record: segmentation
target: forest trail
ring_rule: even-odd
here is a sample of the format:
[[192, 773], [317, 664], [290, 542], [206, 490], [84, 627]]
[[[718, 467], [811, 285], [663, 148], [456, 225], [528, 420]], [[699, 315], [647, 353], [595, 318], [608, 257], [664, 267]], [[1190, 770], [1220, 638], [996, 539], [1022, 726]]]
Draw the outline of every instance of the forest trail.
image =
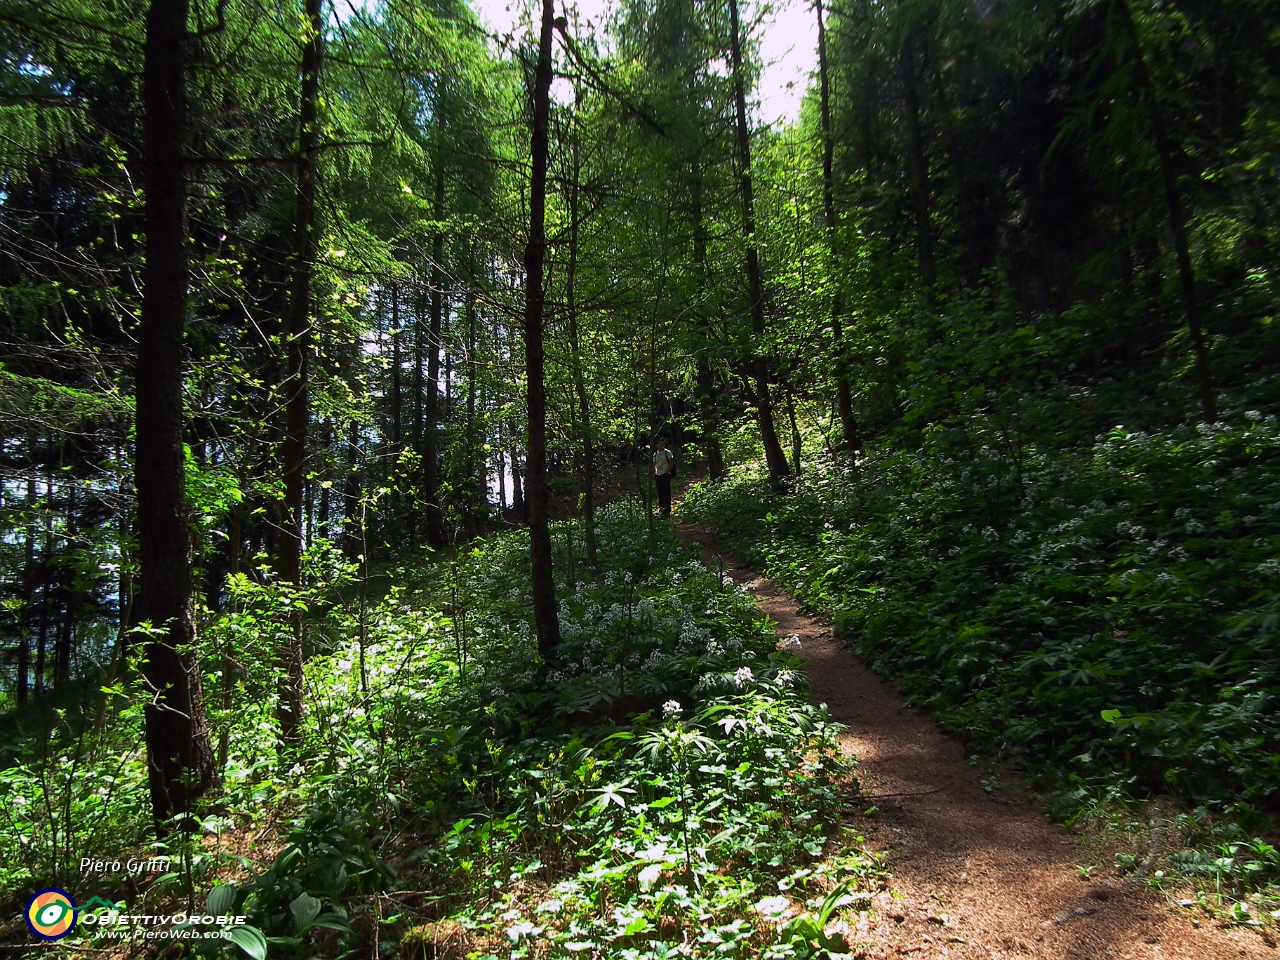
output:
[[[799, 635], [814, 700], [827, 704], [834, 719], [849, 727], [841, 742], [860, 760], [859, 776], [866, 799], [849, 810], [870, 848], [887, 856], [891, 888], [902, 897], [877, 896], [876, 909], [854, 935], [858, 943], [871, 945], [866, 957], [948, 958], [954, 960], [1199, 960], [1277, 956], [1274, 942], [1245, 927], [1223, 928], [1210, 919], [1176, 907], [1140, 882], [1111, 878], [1082, 883], [1077, 866], [1088, 858], [1079, 841], [1048, 820], [1040, 807], [1026, 799], [986, 793], [980, 781], [983, 771], [968, 766], [961, 742], [918, 713], [836, 639], [828, 625], [798, 612], [798, 604], [776, 582], [743, 566], [729, 552], [712, 553], [716, 532], [705, 524], [678, 523], [679, 537], [702, 546], [704, 563], [722, 556], [726, 572], [748, 587], [781, 636]], [[873, 817], [860, 815], [873, 804], [879, 809]]]

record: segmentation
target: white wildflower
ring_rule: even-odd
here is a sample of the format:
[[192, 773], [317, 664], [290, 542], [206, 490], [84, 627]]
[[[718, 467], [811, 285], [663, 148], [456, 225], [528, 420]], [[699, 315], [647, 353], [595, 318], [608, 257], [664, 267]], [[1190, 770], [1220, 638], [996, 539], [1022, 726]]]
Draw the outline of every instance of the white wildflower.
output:
[[669, 700], [662, 705], [662, 711], [664, 719], [670, 719], [678, 716], [684, 711], [682, 706], [677, 700]]
[[755, 905], [756, 911], [768, 919], [775, 922], [781, 922], [791, 905], [790, 901], [785, 896], [765, 897]]
[[754, 677], [753, 672], [750, 667], [742, 666], [736, 671], [733, 678], [735, 685], [740, 689], [754, 681]]

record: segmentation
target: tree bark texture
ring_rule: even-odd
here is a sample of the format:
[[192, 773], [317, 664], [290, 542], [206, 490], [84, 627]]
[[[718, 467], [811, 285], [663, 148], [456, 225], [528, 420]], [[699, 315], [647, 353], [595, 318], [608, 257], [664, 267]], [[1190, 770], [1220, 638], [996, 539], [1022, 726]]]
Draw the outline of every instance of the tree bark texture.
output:
[[549, 143], [549, 94], [552, 77], [553, 0], [543, 0], [538, 54], [533, 88], [532, 173], [530, 192], [530, 229], [525, 253], [526, 297], [524, 320], [524, 340], [526, 356], [528, 443], [526, 455], [525, 499], [531, 545], [532, 575], [532, 599], [539, 654], [547, 657], [560, 642], [549, 524], [549, 495], [546, 472], [546, 402], [543, 333], [544, 320], [545, 206]]
[[[446, 542], [442, 507], [440, 501], [440, 475], [438, 434], [440, 359], [445, 304], [443, 259], [445, 238], [443, 228], [437, 225], [433, 241], [433, 257], [431, 291], [430, 330], [427, 338], [428, 370], [423, 402], [422, 448], [423, 462], [423, 493], [425, 504], [428, 543], [436, 550], [444, 549]], [[434, 217], [438, 225], [444, 220], [445, 186], [443, 156], [437, 151], [435, 166]]]
[[[285, 492], [283, 523], [279, 547], [278, 572], [281, 580], [302, 589], [303, 510], [309, 414], [308, 362], [311, 345], [311, 284], [315, 246], [315, 216], [317, 176], [319, 76], [323, 54], [323, 26], [320, 0], [306, 0], [300, 108], [299, 154], [296, 165], [297, 185], [294, 248], [286, 327], [285, 427], [281, 454]], [[302, 610], [296, 608], [291, 614], [290, 632], [276, 653], [282, 675], [276, 712], [283, 741], [292, 743], [300, 740], [304, 701]]]
[[570, 223], [569, 256], [566, 278], [566, 314], [571, 353], [572, 374], [577, 403], [577, 416], [580, 440], [582, 499], [584, 546], [587, 562], [594, 569], [599, 568], [595, 535], [595, 455], [589, 398], [584, 374], [577, 318], [576, 283], [579, 231], [578, 227], [581, 160], [580, 144], [575, 128], [572, 146], [572, 178], [570, 186]]
[[[467, 288], [465, 302], [465, 312], [467, 327], [466, 375], [467, 379], [466, 408], [466, 426], [465, 495], [467, 532], [473, 538], [478, 535], [477, 513], [483, 504], [485, 495], [485, 478], [478, 467], [477, 448], [477, 411], [479, 366], [477, 352], [477, 325], [474, 270], [472, 269]], [[469, 268], [474, 266], [473, 252], [468, 255]]]
[[24, 538], [24, 561], [21, 586], [16, 657], [16, 702], [20, 708], [27, 703], [30, 668], [30, 637], [31, 609], [34, 596], [35, 570], [35, 544], [37, 533], [35, 509], [36, 499], [36, 467], [34, 457], [34, 434], [28, 434], [28, 450], [33, 452], [26, 484], [26, 500], [27, 520]]
[[861, 439], [852, 406], [852, 394], [849, 379], [848, 347], [844, 340], [842, 317], [843, 306], [837, 278], [839, 274], [837, 253], [838, 223], [835, 211], [833, 164], [834, 142], [832, 132], [830, 110], [830, 88], [822, 0], [815, 0], [818, 34], [820, 113], [823, 154], [823, 201], [825, 225], [828, 243], [829, 281], [832, 285], [831, 323], [834, 357], [837, 412], [841, 423], [844, 447], [849, 450], [861, 449]]
[[188, 120], [184, 72], [188, 0], [152, 0], [147, 15], [144, 54], [144, 132], [146, 182], [144, 287], [137, 353], [135, 480], [138, 514], [139, 620], [149, 622], [153, 631], [146, 643], [142, 671], [151, 698], [145, 708], [148, 777], [153, 813], [159, 825], [189, 811], [193, 801], [218, 782], [218, 773], [204, 713], [192, 607], [191, 540], [186, 492], [183, 429], [184, 340], [187, 314], [188, 259], [184, 157]]
[[753, 335], [757, 342], [750, 363], [755, 384], [755, 400], [767, 465], [771, 479], [775, 485], [783, 483], [790, 473], [788, 463], [777, 433], [770, 390], [767, 350], [762, 342], [766, 331], [763, 287], [755, 231], [754, 202], [749, 133], [747, 119], [741, 47], [739, 7], [738, 0], [729, 0], [731, 35], [731, 61], [736, 112], [736, 143], [739, 189], [743, 211], [742, 229], [746, 251], [746, 271]]

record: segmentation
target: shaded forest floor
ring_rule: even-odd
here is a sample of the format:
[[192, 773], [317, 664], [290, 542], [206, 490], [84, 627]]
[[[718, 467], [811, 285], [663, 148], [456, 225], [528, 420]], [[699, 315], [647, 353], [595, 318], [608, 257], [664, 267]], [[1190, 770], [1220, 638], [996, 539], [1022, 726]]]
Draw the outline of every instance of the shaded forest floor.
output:
[[714, 526], [683, 521], [677, 525], [680, 538], [702, 547], [702, 561], [747, 586], [780, 635], [799, 638], [814, 701], [827, 704], [833, 718], [848, 727], [841, 746], [857, 759], [863, 798], [857, 823], [871, 850], [885, 855], [893, 892], [876, 895], [876, 909], [864, 913], [850, 939], [870, 957], [1013, 958], [1017, 957], [1128, 960], [1142, 958], [1274, 957], [1275, 940], [1269, 933], [1215, 923], [1193, 907], [1182, 907], [1169, 891], [1153, 891], [1140, 878], [1095, 879], [1088, 865], [1099, 853], [1051, 821], [1038, 804], [1011, 786], [996, 785], [1008, 773], [987, 777], [967, 761], [963, 744], [917, 711], [839, 643], [828, 625], [799, 612], [799, 605], [776, 582], [748, 568], [721, 544]]
[[[235, 602], [204, 634], [209, 650], [239, 649], [245, 667], [211, 718], [228, 743], [224, 784], [199, 807], [200, 832], [153, 839], [145, 815], [140, 684], [131, 676], [112, 692], [122, 708], [102, 711], [101, 722], [61, 726], [23, 746], [0, 772], [0, 955], [42, 956], [50, 949], [27, 934], [21, 911], [30, 891], [55, 884], [83, 903], [105, 898], [54, 951], [118, 958], [177, 950], [125, 921], [121, 939], [104, 935], [104, 915], [191, 915], [200, 935], [228, 929], [220, 917], [243, 916], [232, 942], [203, 938], [193, 952], [204, 957], [400, 957], [404, 960], [583, 956], [659, 960], [688, 956], [743, 956], [788, 960], [813, 940], [841, 953], [848, 944], [836, 927], [857, 922], [848, 909], [877, 897], [883, 873], [846, 822], [854, 781], [826, 713], [811, 705], [798, 662], [763, 619], [750, 597], [706, 567], [639, 503], [608, 504], [597, 513], [598, 571], [586, 563], [575, 524], [553, 524], [562, 642], [549, 660], [537, 661], [529, 616], [529, 547], [522, 530], [485, 536], [458, 560], [396, 571], [385, 597], [313, 609], [304, 740], [286, 752], [274, 738], [270, 657], [262, 647], [281, 620], [278, 592], [245, 579]], [[85, 852], [123, 862], [148, 850], [172, 858], [163, 874], [86, 873], [76, 868]], [[352, 592], [343, 567], [340, 576], [317, 584], [316, 596], [339, 599]]]

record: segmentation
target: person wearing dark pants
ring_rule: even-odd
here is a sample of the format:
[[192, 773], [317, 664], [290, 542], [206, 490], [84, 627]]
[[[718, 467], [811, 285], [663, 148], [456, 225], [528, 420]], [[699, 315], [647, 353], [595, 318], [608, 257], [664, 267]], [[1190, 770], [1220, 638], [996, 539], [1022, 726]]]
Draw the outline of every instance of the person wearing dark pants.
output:
[[674, 475], [674, 455], [672, 451], [668, 450], [664, 439], [658, 438], [656, 442], [656, 449], [653, 455], [653, 474], [658, 493], [659, 511], [662, 516], [669, 516], [671, 509], [671, 482]]

